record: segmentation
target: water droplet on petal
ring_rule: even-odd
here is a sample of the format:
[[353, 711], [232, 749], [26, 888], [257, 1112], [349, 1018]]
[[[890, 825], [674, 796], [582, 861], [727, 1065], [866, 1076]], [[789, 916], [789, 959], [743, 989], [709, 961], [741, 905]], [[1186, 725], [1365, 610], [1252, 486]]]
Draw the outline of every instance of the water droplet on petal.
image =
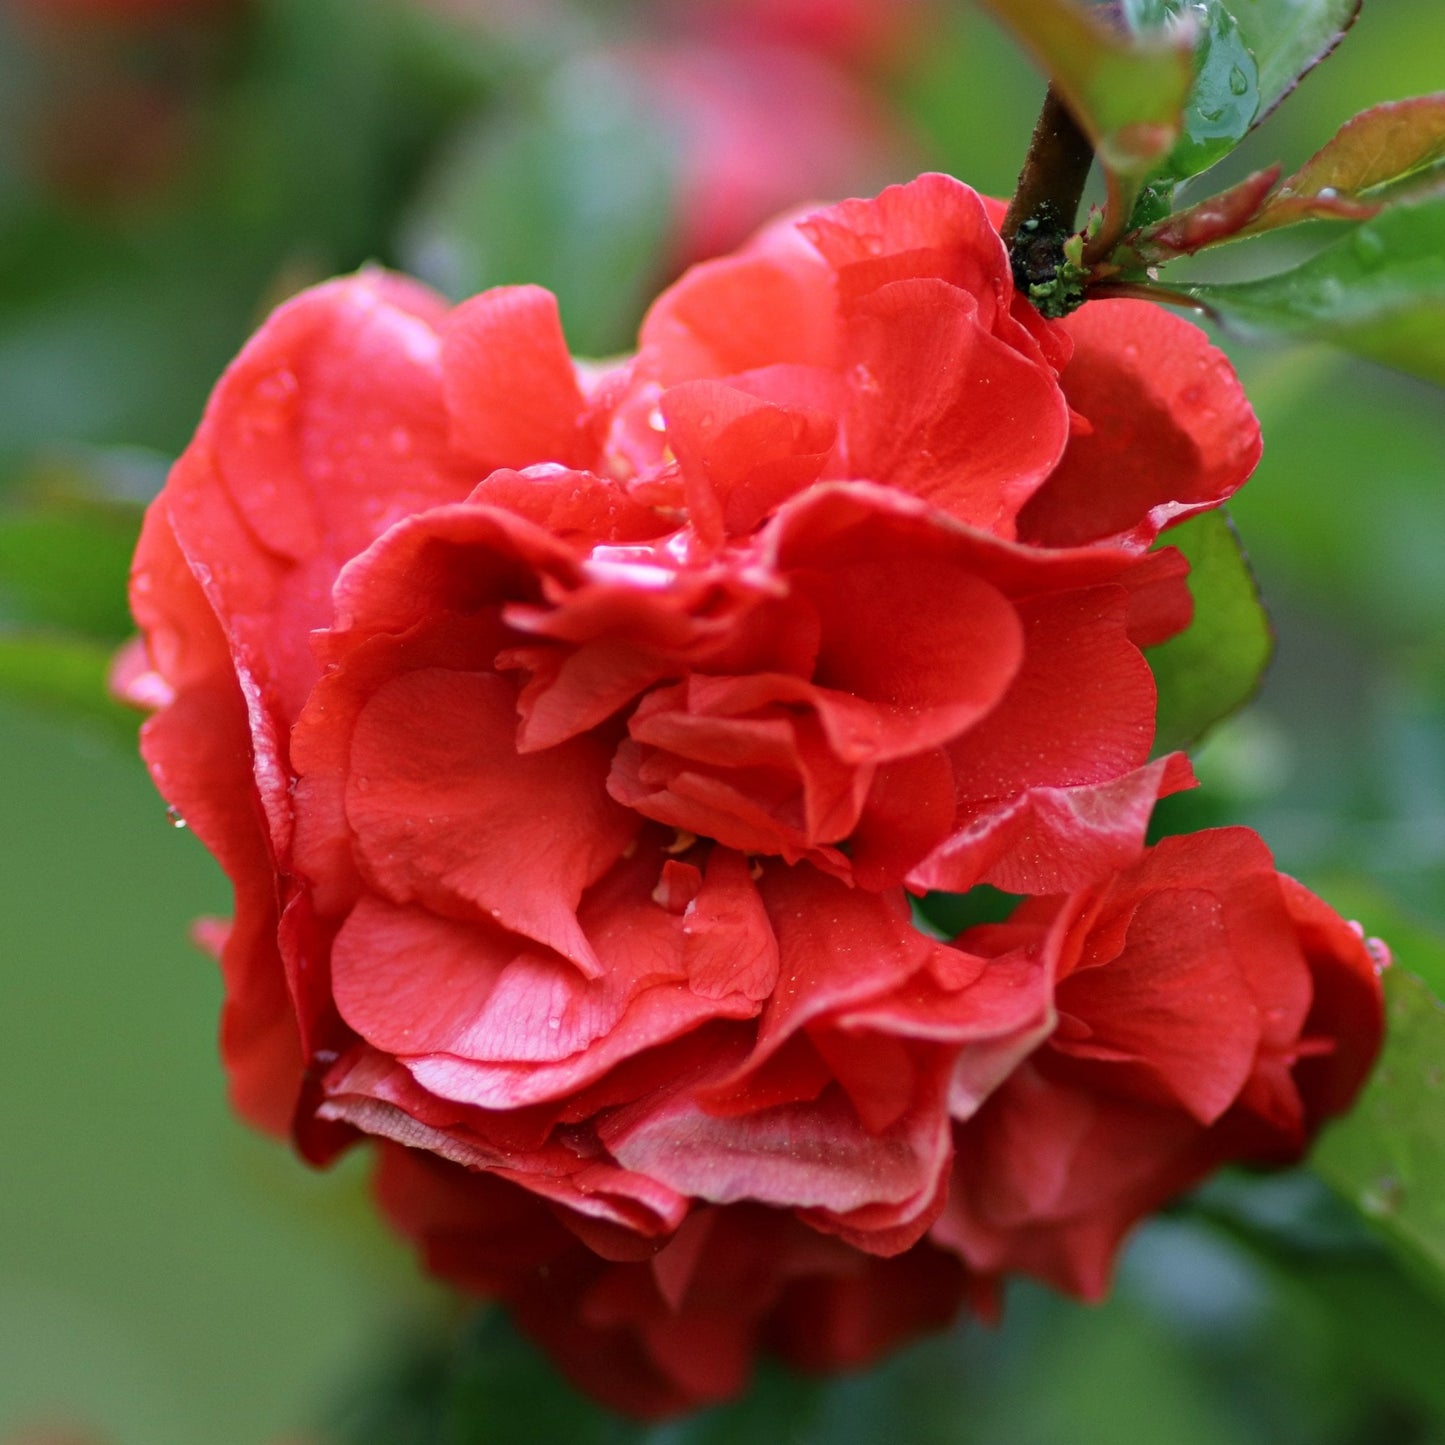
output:
[[166, 807], [166, 816], [172, 827], [176, 829], [186, 829], [188, 825], [181, 813], [175, 806], [171, 805]]
[[548, 1028], [554, 1031], [559, 1030], [561, 1026], [561, 1020], [559, 1016], [552, 1016], [547, 1019]]

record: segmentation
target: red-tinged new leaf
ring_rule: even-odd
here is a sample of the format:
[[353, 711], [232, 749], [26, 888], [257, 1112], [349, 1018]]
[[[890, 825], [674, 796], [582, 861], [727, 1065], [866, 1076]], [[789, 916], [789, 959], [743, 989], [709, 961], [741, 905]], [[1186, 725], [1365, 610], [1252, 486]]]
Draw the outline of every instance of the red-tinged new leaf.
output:
[[1445, 92], [1375, 106], [1350, 119], [1333, 138], [1284, 184], [1253, 220], [1236, 234], [1253, 235], [1313, 218], [1366, 219], [1378, 213], [1384, 201], [1371, 195], [1377, 188], [1398, 182], [1445, 158]]
[[1277, 164], [1253, 174], [1229, 189], [1172, 214], [1141, 232], [1130, 244], [1144, 264], [1156, 264], [1184, 255], [1189, 255], [1234, 238], [1260, 214], [1278, 181], [1282, 168]]

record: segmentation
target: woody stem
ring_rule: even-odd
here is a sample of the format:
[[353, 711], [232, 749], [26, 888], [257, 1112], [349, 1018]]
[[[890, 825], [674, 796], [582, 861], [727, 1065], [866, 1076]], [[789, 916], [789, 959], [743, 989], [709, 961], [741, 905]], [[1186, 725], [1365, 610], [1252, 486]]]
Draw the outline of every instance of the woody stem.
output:
[[1033, 283], [1051, 278], [1062, 260], [1062, 244], [1075, 229], [1076, 215], [1094, 155], [1092, 144], [1078, 125], [1055, 87], [1049, 86], [1017, 185], [1000, 230], [1010, 256], [1016, 281], [1025, 291]]

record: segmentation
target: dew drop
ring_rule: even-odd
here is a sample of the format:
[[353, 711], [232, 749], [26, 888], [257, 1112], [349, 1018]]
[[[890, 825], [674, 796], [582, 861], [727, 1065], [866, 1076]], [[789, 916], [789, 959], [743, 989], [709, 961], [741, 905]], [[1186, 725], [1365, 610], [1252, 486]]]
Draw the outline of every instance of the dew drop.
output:
[[293, 373], [283, 369], [271, 373], [258, 381], [252, 394], [252, 403], [245, 416], [246, 429], [253, 434], [278, 432], [286, 425], [298, 390], [298, 383]]
[[1237, 65], [1232, 68], [1229, 78], [1229, 88], [1232, 94], [1239, 96], [1245, 95], [1249, 88], [1249, 80], [1242, 68]]
[[561, 1026], [561, 1020], [559, 1016], [552, 1016], [547, 1019], [548, 1028], [554, 1031], [559, 1030]]
[[185, 829], [189, 826], [181, 813], [174, 805], [168, 805], [166, 809], [166, 816], [171, 826], [176, 829]]
[[275, 404], [285, 404], [295, 395], [298, 389], [297, 379], [293, 373], [285, 369], [281, 369], [267, 375], [258, 382], [254, 393], [259, 400]]

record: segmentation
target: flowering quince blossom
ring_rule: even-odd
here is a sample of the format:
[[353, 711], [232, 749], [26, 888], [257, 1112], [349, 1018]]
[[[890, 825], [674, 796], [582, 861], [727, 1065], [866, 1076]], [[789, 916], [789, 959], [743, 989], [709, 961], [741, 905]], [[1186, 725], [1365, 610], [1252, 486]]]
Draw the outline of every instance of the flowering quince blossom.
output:
[[[1378, 986], [1360, 940], [1244, 843], [1142, 850], [1153, 801], [1193, 780], [1181, 755], [1150, 760], [1156, 692], [1139, 646], [1167, 639], [1190, 618], [1183, 559], [1150, 546], [1167, 523], [1219, 503], [1254, 466], [1259, 434], [1232, 371], [1195, 328], [1140, 302], [1104, 301], [1050, 324], [1015, 294], [993, 209], [956, 180], [928, 177], [766, 230], [738, 254], [693, 269], [653, 305], [632, 358], [598, 367], [573, 362], [547, 292], [503, 287], [451, 309], [412, 282], [370, 272], [306, 292], [272, 316], [219, 383], [198, 433], [148, 515], [133, 574], [133, 604], [146, 644], [119, 665], [122, 690], [155, 711], [142, 740], [157, 785], [223, 863], [236, 889], [235, 922], [204, 927], [226, 976], [222, 1045], [237, 1108], [320, 1163], [360, 1135], [381, 1139], [383, 1208], [445, 1276], [503, 1300], [583, 1386], [638, 1414], [663, 1414], [735, 1392], [761, 1346], [817, 1368], [857, 1364], [970, 1302], [987, 1311], [998, 1274], [1023, 1268], [1092, 1294], [1127, 1224], [1225, 1157], [1282, 1158], [1350, 1097], [1378, 1040]], [[945, 942], [915, 927], [907, 895], [983, 882], [1038, 896], [1009, 927]], [[1116, 1116], [1149, 1125], [1127, 1148], [1109, 1132]]]
[[1103, 1296], [1119, 1240], [1134, 1222], [1227, 1160], [1287, 1163], [1297, 1159], [1320, 1122], [1348, 1106], [1374, 1061], [1384, 1023], [1378, 977], [1384, 949], [1275, 867], [1262, 841], [1247, 829], [1228, 828], [1163, 840], [1134, 865], [1070, 897], [1028, 899], [1006, 924], [972, 929], [956, 942], [987, 957], [1042, 956], [1053, 981], [1057, 1023], [1049, 1038], [956, 1133], [953, 1188], [933, 1235], [983, 1273], [1026, 1272], [1087, 1299]]

